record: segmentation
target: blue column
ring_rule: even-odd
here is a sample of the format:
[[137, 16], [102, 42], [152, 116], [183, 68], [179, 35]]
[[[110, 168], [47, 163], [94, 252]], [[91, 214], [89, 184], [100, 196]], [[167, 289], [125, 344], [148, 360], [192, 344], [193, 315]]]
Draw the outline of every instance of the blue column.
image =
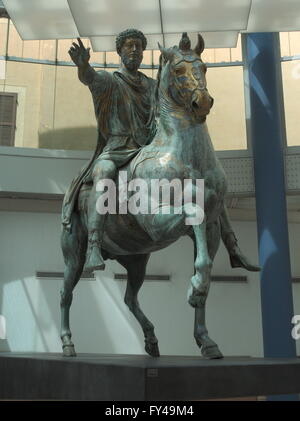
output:
[[291, 335], [293, 310], [293, 302], [289, 248], [284, 165], [284, 148], [285, 130], [283, 114], [282, 86], [279, 41], [279, 33], [253, 33], [245, 35], [243, 40], [245, 67], [248, 72], [249, 88], [250, 114], [248, 120], [248, 128], [252, 143], [254, 167], [258, 238], [259, 244], [259, 258], [262, 269], [261, 276], [261, 297], [264, 351], [265, 357], [296, 357], [296, 344]]

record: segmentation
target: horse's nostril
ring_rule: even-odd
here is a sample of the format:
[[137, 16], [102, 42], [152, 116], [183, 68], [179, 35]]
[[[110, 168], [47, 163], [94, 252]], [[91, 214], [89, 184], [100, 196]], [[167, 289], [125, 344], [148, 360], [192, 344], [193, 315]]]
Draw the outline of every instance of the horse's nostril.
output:
[[193, 101], [192, 103], [192, 107], [198, 109], [199, 107], [199, 106], [196, 101]]
[[211, 97], [210, 96], [211, 106], [212, 107], [214, 103], [214, 99]]

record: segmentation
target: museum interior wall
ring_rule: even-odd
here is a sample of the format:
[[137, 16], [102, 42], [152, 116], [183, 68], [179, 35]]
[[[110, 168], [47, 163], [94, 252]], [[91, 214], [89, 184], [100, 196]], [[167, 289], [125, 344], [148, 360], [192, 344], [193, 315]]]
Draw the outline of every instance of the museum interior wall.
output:
[[[62, 285], [62, 279], [38, 279], [35, 271], [63, 271], [63, 262], [59, 246], [60, 234], [60, 215], [55, 213], [1, 212], [0, 226], [1, 230], [0, 244], [1, 248], [0, 262], [1, 272], [0, 302], [1, 314], [5, 315], [7, 322], [7, 340], [0, 340], [0, 350], [23, 351], [60, 352], [59, 323], [59, 291]], [[114, 280], [114, 273], [124, 273], [124, 269], [116, 262], [109, 261], [106, 272], [97, 272], [95, 280], [82, 279], [76, 287], [71, 312], [71, 325], [78, 352], [101, 353], [124, 353], [143, 354], [143, 336], [134, 319], [124, 303], [125, 282]], [[140, 301], [145, 313], [155, 325], [160, 344], [161, 353], [165, 355], [199, 355], [199, 351], [193, 340], [193, 309], [188, 305], [186, 297], [189, 280], [193, 272], [193, 247], [190, 239], [184, 238], [168, 248], [153, 254], [149, 263], [147, 273], [157, 275], [170, 275], [171, 281], [145, 281], [140, 293]], [[207, 309], [208, 326], [212, 335], [218, 342], [226, 356], [234, 355], [263, 356], [262, 341], [259, 275], [238, 269], [231, 269], [223, 244], [217, 254], [213, 270], [213, 275], [246, 276], [247, 282], [232, 281], [228, 282], [212, 282]], [[238, 234], [240, 245], [252, 261], [257, 261], [256, 222], [234, 222], [233, 226]], [[293, 277], [300, 274], [300, 263], [296, 253], [299, 248], [300, 224], [290, 224], [290, 242]], [[293, 289], [295, 314], [300, 314], [300, 283], [293, 283]], [[300, 349], [297, 342], [299, 356]]]

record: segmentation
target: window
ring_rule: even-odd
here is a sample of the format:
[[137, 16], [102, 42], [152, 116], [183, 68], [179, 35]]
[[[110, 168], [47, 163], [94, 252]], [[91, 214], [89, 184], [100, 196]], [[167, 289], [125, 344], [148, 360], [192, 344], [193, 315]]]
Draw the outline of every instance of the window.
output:
[[16, 117], [17, 97], [17, 93], [0, 92], [0, 146], [14, 146], [14, 141], [16, 125]]
[[[5, 79], [0, 77], [0, 91], [17, 92], [19, 101], [17, 120], [18, 131], [13, 142], [13, 137], [6, 138], [5, 143], [1, 139], [0, 144], [22, 147], [55, 149], [94, 150], [97, 139], [97, 124], [94, 114], [93, 102], [88, 88], [79, 82], [76, 68], [73, 64], [68, 52], [73, 40], [22, 40], [12, 22], [6, 19], [0, 19], [0, 58], [5, 64]], [[247, 150], [247, 142], [244, 103], [243, 63], [241, 45], [241, 37], [239, 36], [236, 48], [205, 49], [202, 58], [209, 68], [207, 73], [208, 89], [215, 101], [207, 122], [212, 141], [216, 150]], [[116, 52], [99, 52], [95, 53], [91, 51], [90, 63], [95, 69], [113, 71], [119, 67], [120, 58]], [[144, 52], [144, 58], [140, 70], [148, 76], [156, 78], [159, 62], [160, 50], [148, 51]], [[90, 40], [82, 38], [83, 45], [90, 47]], [[6, 132], [11, 130], [5, 127]]]

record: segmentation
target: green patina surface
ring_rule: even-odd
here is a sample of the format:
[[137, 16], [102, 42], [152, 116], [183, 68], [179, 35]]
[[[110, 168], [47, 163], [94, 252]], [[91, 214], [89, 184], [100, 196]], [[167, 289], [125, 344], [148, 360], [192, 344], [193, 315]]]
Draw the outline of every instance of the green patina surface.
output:
[[[62, 218], [63, 225], [62, 246], [66, 265], [64, 286], [61, 292], [62, 325], [61, 336], [65, 356], [76, 356], [69, 323], [69, 311], [72, 300], [72, 292], [83, 270], [91, 271], [105, 268], [104, 260], [108, 258], [115, 259], [126, 268], [128, 275], [125, 302], [140, 324], [144, 332], [146, 352], [152, 356], [159, 356], [158, 342], [152, 325], [139, 306], [137, 296], [144, 279], [147, 263], [151, 252], [166, 247], [180, 237], [186, 235], [190, 236], [195, 246], [195, 270], [188, 293], [188, 303], [195, 308], [195, 320], [194, 337], [204, 356], [208, 358], [222, 358], [216, 343], [210, 338], [206, 327], [205, 312], [206, 299], [209, 291], [212, 264], [222, 238], [228, 251], [232, 267], [243, 267], [254, 272], [260, 268], [249, 263], [238, 247], [228, 216], [224, 201], [227, 185], [224, 171], [216, 156], [205, 122], [213, 103], [206, 84], [206, 67], [200, 58], [204, 48], [204, 39], [199, 35], [197, 44], [193, 50], [185, 32], [178, 46], [168, 49], [161, 47], [160, 67], [156, 81], [146, 77], [138, 71], [146, 44], [145, 36], [138, 30], [126, 30], [117, 37], [117, 49], [122, 61], [120, 69], [112, 74], [103, 71], [97, 72], [88, 65], [89, 53], [80, 40], [72, 46], [69, 52], [78, 69], [79, 80], [88, 86], [93, 97], [98, 128], [98, 144], [93, 158], [74, 180], [65, 197]], [[116, 179], [119, 169], [126, 172], [129, 180], [136, 178], [143, 180], [150, 186], [152, 179], [179, 180], [183, 186], [186, 179], [194, 181], [204, 178], [204, 219], [202, 223], [187, 224], [187, 218], [193, 218], [195, 211], [191, 204], [197, 204], [197, 191], [193, 186], [190, 191], [191, 203], [179, 202], [180, 212], [174, 212], [174, 197], [170, 198], [172, 211], [166, 214], [161, 212], [144, 214], [99, 214], [96, 205], [103, 192], [96, 190], [97, 183], [104, 179]], [[162, 208], [165, 203], [159, 202], [157, 207]]]

